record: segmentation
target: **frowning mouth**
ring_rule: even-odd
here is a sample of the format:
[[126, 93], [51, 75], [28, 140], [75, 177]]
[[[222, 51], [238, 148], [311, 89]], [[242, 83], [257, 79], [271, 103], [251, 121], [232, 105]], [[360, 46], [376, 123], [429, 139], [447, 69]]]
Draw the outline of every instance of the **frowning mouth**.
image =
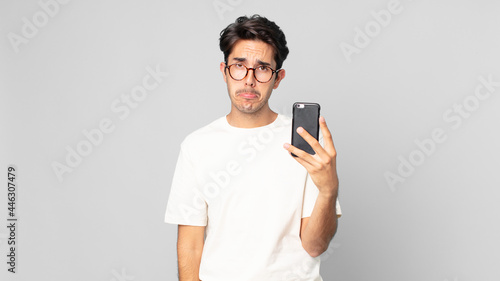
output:
[[239, 90], [236, 92], [236, 96], [238, 96], [242, 98], [249, 99], [254, 99], [259, 97], [260, 95], [260, 93], [254, 90]]

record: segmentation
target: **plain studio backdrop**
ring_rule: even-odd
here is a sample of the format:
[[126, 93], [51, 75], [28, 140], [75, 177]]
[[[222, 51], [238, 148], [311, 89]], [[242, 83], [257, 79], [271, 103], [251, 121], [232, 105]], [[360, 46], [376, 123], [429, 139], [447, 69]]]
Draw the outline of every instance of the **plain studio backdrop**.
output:
[[[180, 143], [187, 134], [230, 112], [230, 101], [218, 66], [224, 57], [218, 48], [219, 32], [239, 16], [261, 14], [276, 22], [286, 34], [291, 54], [285, 62], [286, 77], [270, 99], [272, 109], [290, 115], [293, 101], [319, 102], [337, 147], [342, 213], [337, 234], [322, 259], [321, 272], [324, 280], [487, 281], [500, 280], [500, 198], [498, 170], [500, 166], [500, 22], [498, 1], [365, 0], [361, 1], [258, 1], [238, 0], [180, 1], [78, 1], [0, 1], [0, 176], [0, 220], [1, 280], [87, 281], [92, 280], [176, 280], [176, 226], [163, 223], [163, 219]], [[7, 229], [7, 167], [16, 167], [16, 232]], [[15, 274], [8, 272], [9, 238], [15, 234]]]

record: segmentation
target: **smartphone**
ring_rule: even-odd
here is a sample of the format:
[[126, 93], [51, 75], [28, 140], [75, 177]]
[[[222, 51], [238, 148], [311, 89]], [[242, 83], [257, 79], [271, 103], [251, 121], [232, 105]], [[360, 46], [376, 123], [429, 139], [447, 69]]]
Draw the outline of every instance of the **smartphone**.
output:
[[[301, 149], [313, 155], [316, 154], [314, 150], [296, 131], [298, 127], [302, 127], [318, 141], [319, 130], [320, 105], [316, 103], [297, 102], [293, 104], [292, 136], [291, 144], [296, 147]], [[297, 156], [292, 153], [292, 156], [297, 157]]]

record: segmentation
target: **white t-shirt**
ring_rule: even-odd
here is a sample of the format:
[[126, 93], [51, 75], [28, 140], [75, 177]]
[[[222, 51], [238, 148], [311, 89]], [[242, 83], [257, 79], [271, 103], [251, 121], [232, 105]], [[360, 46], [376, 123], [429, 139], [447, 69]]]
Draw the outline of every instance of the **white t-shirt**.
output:
[[[322, 281], [319, 273], [320, 259], [311, 257], [302, 246], [300, 236], [301, 218], [310, 217], [319, 191], [308, 175], [306, 169], [301, 165], [283, 148], [283, 144], [291, 139], [291, 118], [279, 114], [274, 122], [265, 126], [254, 128], [239, 128], [229, 125], [225, 116], [200, 129], [195, 131], [186, 137], [182, 144], [173, 180], [164, 222], [185, 225], [206, 226], [206, 238], [201, 260], [199, 278], [204, 281], [288, 281], [295, 280]], [[337, 201], [337, 215], [342, 214]]]

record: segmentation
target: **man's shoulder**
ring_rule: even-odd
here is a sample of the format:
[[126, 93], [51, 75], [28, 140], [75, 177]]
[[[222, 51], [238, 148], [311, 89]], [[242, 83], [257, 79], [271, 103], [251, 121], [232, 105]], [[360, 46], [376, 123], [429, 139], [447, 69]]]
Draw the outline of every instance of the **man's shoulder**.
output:
[[225, 116], [223, 116], [214, 120], [210, 123], [193, 131], [185, 137], [181, 145], [181, 146], [186, 147], [199, 144], [201, 142], [206, 141], [214, 136], [214, 134], [223, 130], [224, 125], [224, 121]]

